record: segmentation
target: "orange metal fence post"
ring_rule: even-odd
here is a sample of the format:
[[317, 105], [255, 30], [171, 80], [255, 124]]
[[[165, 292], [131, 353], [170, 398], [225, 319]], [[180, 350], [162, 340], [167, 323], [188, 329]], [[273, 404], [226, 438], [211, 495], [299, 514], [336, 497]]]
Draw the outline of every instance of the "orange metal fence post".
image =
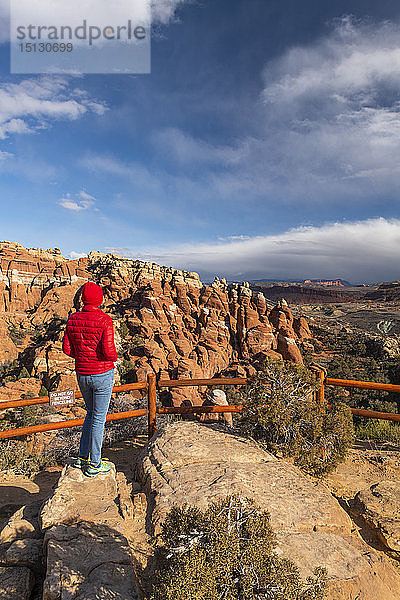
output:
[[323, 406], [325, 403], [325, 388], [324, 386], [325, 374], [324, 370], [321, 369], [318, 373], [317, 377], [320, 383], [320, 387], [317, 391], [317, 401], [320, 406]]
[[148, 377], [148, 438], [150, 439], [156, 432], [156, 411], [157, 413], [156, 404], [156, 396], [157, 392], [156, 383], [156, 374], [149, 374]]
[[317, 380], [320, 384], [319, 388], [315, 393], [315, 399], [317, 403], [321, 406], [326, 403], [325, 398], [325, 379], [327, 374], [325, 369], [316, 363], [312, 363], [310, 366], [311, 370], [315, 372]]

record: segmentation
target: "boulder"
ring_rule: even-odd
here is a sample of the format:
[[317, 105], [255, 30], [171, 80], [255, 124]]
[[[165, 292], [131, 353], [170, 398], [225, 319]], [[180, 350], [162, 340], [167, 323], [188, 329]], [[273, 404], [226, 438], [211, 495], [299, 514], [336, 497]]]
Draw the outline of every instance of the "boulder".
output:
[[34, 576], [28, 567], [4, 567], [0, 566], [0, 600], [29, 600], [35, 583]]
[[381, 538], [390, 549], [398, 553], [400, 552], [400, 482], [396, 481], [381, 481], [357, 493], [351, 505], [352, 509], [365, 520], [373, 525], [379, 533]]
[[173, 505], [188, 504], [204, 508], [212, 501], [232, 494], [253, 498], [258, 506], [269, 511], [271, 524], [278, 536], [278, 552], [296, 562], [304, 577], [312, 574], [314, 567], [323, 566], [328, 570], [329, 586], [329, 600], [347, 600], [355, 598], [359, 600], [394, 600], [400, 597], [400, 573], [394, 569], [386, 557], [369, 547], [355, 531], [354, 523], [322, 483], [304, 475], [296, 468], [284, 460], [279, 460], [263, 450], [254, 442], [207, 426], [191, 422], [176, 422], [168, 425], [152, 439], [142, 452], [137, 461], [137, 474], [147, 493], [151, 511], [149, 516], [152, 530], [158, 536], [166, 515]]
[[127, 540], [121, 533], [104, 524], [80, 523], [70, 526], [59, 526], [53, 527], [46, 533], [44, 542], [47, 554], [47, 573], [43, 589], [43, 600], [57, 600], [61, 598], [70, 598], [76, 600], [137, 600], [138, 595], [132, 563], [132, 558]]
[[5, 554], [5, 561], [8, 566], [25, 566], [35, 572], [41, 571], [42, 567], [43, 551], [43, 543], [42, 539], [31, 539], [27, 539], [17, 540], [10, 545]]
[[43, 592], [43, 600], [57, 600], [64, 597], [76, 600], [134, 600], [139, 597], [134, 568], [134, 559], [128, 542], [129, 526], [134, 516], [135, 507], [130, 497], [130, 490], [122, 473], [116, 474], [114, 467], [109, 473], [91, 478], [86, 477], [81, 470], [68, 465], [62, 471], [58, 483], [51, 496], [43, 505], [39, 518], [41, 526], [45, 533], [44, 542], [47, 564], [47, 569]]
[[41, 502], [35, 502], [33, 503], [22, 507], [15, 512], [8, 520], [0, 533], [0, 544], [11, 542], [22, 539], [29, 538], [36, 539], [40, 537], [40, 530], [38, 520], [38, 513]]
[[108, 474], [102, 475], [92, 479], [85, 476], [81, 470], [67, 465], [63, 470], [51, 497], [44, 504], [39, 515], [40, 526], [43, 530], [56, 525], [71, 524], [85, 521], [103, 524], [111, 528], [117, 529], [121, 526], [122, 520], [117, 505], [114, 501], [118, 496], [117, 482], [114, 469]]

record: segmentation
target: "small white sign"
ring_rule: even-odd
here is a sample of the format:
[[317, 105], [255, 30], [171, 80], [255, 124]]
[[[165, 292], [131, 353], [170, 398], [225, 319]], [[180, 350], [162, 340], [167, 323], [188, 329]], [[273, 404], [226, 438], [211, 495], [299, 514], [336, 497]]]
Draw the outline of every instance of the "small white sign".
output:
[[69, 389], [67, 390], [50, 392], [50, 406], [65, 406], [73, 404], [75, 401], [75, 389]]

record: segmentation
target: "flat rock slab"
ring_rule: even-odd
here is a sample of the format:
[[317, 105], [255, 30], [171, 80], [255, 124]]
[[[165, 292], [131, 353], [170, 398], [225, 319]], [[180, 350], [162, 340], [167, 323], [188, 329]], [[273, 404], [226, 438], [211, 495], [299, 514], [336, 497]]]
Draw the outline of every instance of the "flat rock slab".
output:
[[114, 468], [107, 474], [97, 476], [92, 478], [86, 477], [80, 469], [67, 465], [63, 470], [57, 485], [49, 499], [45, 502], [39, 516], [41, 528], [46, 529], [55, 525], [70, 524], [86, 521], [105, 524], [112, 528], [119, 528], [122, 521], [118, 508], [114, 500], [118, 497], [118, 491], [116, 477]]
[[259, 505], [268, 509], [274, 531], [286, 530], [294, 528], [298, 531], [329, 530], [350, 533], [352, 526], [351, 520], [322, 484], [316, 484], [287, 463], [276, 459], [253, 442], [224, 432], [220, 430], [190, 422], [178, 422], [168, 426], [163, 433], [152, 440], [139, 457], [138, 472], [144, 486], [155, 501], [152, 522], [157, 535], [166, 514], [174, 504], [178, 505], [184, 502], [204, 508], [214, 499], [234, 494], [257, 499]]
[[80, 469], [66, 465], [51, 496], [44, 504], [39, 516], [41, 527], [45, 531], [44, 544], [47, 560], [46, 578], [44, 583], [43, 600], [135, 600], [137, 596], [136, 578], [133, 567], [133, 557], [125, 534], [126, 520], [133, 516], [133, 508], [126, 482], [119, 481], [113, 467], [109, 473], [91, 478], [85, 476]]
[[134, 600], [138, 598], [130, 550], [126, 538], [120, 533], [103, 524], [99, 525], [83, 523], [77, 525], [53, 527], [45, 534], [45, 545], [47, 549], [47, 574], [43, 591], [43, 600], [58, 600], [62, 599], [87, 600]]
[[382, 538], [389, 548], [396, 552], [400, 552], [400, 481], [382, 481], [365, 490], [359, 492], [351, 505], [354, 510], [367, 521], [373, 524], [381, 534]]
[[190, 504], [204, 509], [211, 501], [233, 494], [253, 498], [259, 507], [269, 511], [272, 525], [278, 537], [278, 552], [292, 559], [299, 567], [304, 577], [310, 575], [316, 566], [327, 567], [330, 584], [329, 600], [394, 600], [400, 598], [400, 572], [393, 567], [387, 558], [374, 551], [354, 533], [354, 524], [323, 484], [305, 476], [296, 468], [282, 460], [278, 460], [251, 441], [193, 422], [177, 422], [168, 425], [150, 441], [137, 460], [137, 473], [147, 493], [150, 511], [148, 527], [158, 535], [166, 515], [174, 505]]
[[330, 581], [329, 594], [329, 600], [399, 600], [400, 594], [399, 573], [392, 566], [384, 555], [370, 550], [363, 541], [353, 536], [339, 535], [334, 533], [318, 532], [297, 533], [285, 532], [277, 535], [278, 543], [278, 554], [283, 554], [289, 557], [299, 568], [301, 576], [305, 579], [310, 573], [309, 565], [322, 565], [327, 567]]

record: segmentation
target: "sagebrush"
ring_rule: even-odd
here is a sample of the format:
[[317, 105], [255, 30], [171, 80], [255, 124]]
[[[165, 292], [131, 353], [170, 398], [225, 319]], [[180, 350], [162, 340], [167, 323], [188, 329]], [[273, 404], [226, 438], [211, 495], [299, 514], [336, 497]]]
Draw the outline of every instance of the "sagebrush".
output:
[[267, 361], [261, 371], [251, 378], [247, 386], [240, 392], [244, 409], [236, 422], [242, 434], [249, 435], [258, 441], [268, 450], [278, 455], [293, 457], [296, 464], [307, 472], [318, 476], [330, 471], [344, 459], [354, 439], [353, 423], [350, 408], [342, 402], [334, 402], [330, 409], [318, 402], [315, 393], [319, 385], [316, 381], [314, 373], [302, 365], [277, 361]]
[[211, 504], [205, 511], [189, 506], [172, 508], [163, 526], [162, 537], [163, 546], [156, 551], [157, 567], [151, 600], [323, 600], [326, 596], [326, 570], [317, 567], [312, 577], [302, 582], [298, 569], [290, 560], [278, 557], [274, 550], [276, 543], [267, 512], [256, 507], [252, 500], [232, 496]]
[[54, 455], [50, 452], [43, 452], [39, 453], [32, 447], [32, 443], [24, 440], [0, 440], [0, 472], [9, 471], [17, 475], [31, 476], [37, 473], [46, 467], [57, 465]]
[[373, 419], [360, 419], [360, 422], [355, 425], [355, 432], [357, 439], [368, 440], [385, 443], [386, 442], [398, 445], [400, 445], [400, 423], [383, 420]]

